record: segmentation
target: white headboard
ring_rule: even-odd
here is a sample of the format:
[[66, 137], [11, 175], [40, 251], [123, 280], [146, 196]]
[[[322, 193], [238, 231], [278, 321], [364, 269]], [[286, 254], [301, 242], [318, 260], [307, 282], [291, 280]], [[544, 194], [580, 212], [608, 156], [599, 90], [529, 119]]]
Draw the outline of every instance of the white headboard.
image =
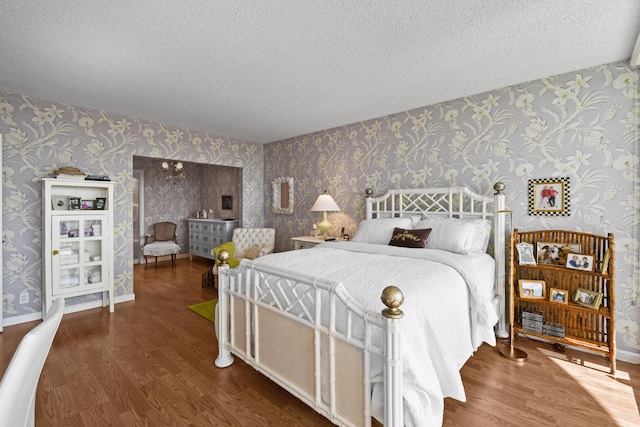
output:
[[371, 188], [366, 190], [366, 219], [401, 217], [419, 215], [423, 217], [443, 217], [465, 219], [474, 219], [479, 218], [492, 220], [493, 226], [493, 254], [496, 266], [495, 277], [495, 292], [494, 306], [500, 318], [496, 330], [496, 334], [501, 337], [508, 337], [505, 300], [506, 290], [506, 270], [508, 229], [507, 224], [507, 215], [502, 215], [497, 213], [508, 213], [505, 209], [505, 185], [501, 182], [497, 182], [493, 187], [495, 192], [493, 196], [487, 196], [478, 194], [465, 187], [434, 188], [420, 189], [394, 189], [381, 196], [374, 198]]

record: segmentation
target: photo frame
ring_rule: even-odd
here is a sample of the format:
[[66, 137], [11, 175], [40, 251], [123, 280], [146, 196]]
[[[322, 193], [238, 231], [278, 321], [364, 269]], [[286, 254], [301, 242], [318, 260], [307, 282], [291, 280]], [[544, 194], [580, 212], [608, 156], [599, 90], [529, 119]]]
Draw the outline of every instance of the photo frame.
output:
[[516, 244], [516, 249], [518, 253], [518, 261], [520, 265], [536, 265], [536, 261], [534, 256], [533, 245], [529, 243], [524, 242]]
[[84, 210], [94, 210], [95, 208], [95, 200], [82, 200], [81, 203], [81, 209]]
[[576, 253], [570, 253], [567, 258], [566, 262], [565, 267], [569, 269], [591, 272], [595, 271], [594, 270], [594, 265], [595, 257], [592, 255]]
[[569, 298], [569, 291], [567, 290], [555, 288], [550, 288], [549, 295], [549, 301], [551, 302], [563, 304], [568, 304]]
[[81, 198], [79, 197], [70, 197], [69, 200], [69, 209], [72, 210], [81, 210]]
[[518, 282], [519, 292], [520, 298], [527, 299], [544, 299], [546, 294], [546, 286], [545, 281], [535, 280], [519, 279]]
[[230, 195], [223, 195], [221, 201], [221, 206], [223, 210], [232, 210], [233, 208], [233, 197]]
[[52, 196], [52, 206], [53, 210], [68, 210], [70, 209], [69, 204], [69, 196]]
[[536, 242], [536, 256], [537, 264], [546, 265], [553, 265], [565, 267], [567, 259], [569, 253], [581, 253], [581, 245], [579, 244], [558, 242]]
[[559, 216], [570, 216], [570, 177], [560, 177], [556, 178], [532, 179], [528, 181], [528, 215]]
[[107, 199], [105, 198], [96, 198], [95, 201], [95, 209], [98, 210], [105, 210], [106, 208], [106, 203]]
[[579, 305], [596, 310], [598, 310], [602, 301], [603, 294], [599, 292], [593, 291], [578, 287], [574, 295], [573, 302]]

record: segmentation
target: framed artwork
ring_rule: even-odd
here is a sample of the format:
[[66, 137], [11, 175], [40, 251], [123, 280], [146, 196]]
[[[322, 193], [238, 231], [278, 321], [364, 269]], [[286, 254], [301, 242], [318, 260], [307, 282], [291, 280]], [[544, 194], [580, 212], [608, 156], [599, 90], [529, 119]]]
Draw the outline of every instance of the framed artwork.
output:
[[544, 281], [536, 280], [531, 280], [521, 279], [518, 281], [519, 289], [519, 294], [521, 298], [526, 299], [544, 299], [546, 286]]
[[562, 177], [560, 178], [530, 179], [528, 185], [528, 215], [534, 215], [557, 216], [570, 216], [570, 206], [569, 202], [570, 194], [570, 181], [569, 177]]
[[91, 210], [95, 209], [95, 200], [82, 200], [81, 205], [81, 209], [84, 210]]
[[234, 198], [230, 195], [224, 195], [223, 194], [221, 203], [223, 211], [224, 210], [231, 210], [232, 208], [232, 198]]
[[520, 265], [536, 265], [536, 262], [533, 251], [533, 245], [525, 242], [516, 244], [516, 248], [518, 253], [518, 260]]
[[72, 210], [80, 210], [81, 208], [81, 198], [79, 197], [70, 197], [69, 200], [69, 209]]
[[574, 253], [570, 253], [567, 258], [566, 264], [566, 268], [591, 272], [595, 271], [594, 270], [594, 256], [585, 254]]
[[544, 265], [555, 265], [565, 267], [568, 255], [569, 253], [581, 253], [581, 244], [550, 242], [536, 242], [536, 255], [537, 263]]
[[596, 310], [598, 310], [600, 305], [602, 301], [603, 294], [599, 292], [591, 291], [580, 287], [575, 291], [573, 302], [579, 305]]
[[551, 288], [549, 294], [549, 301], [564, 304], [568, 304], [569, 297], [568, 295], [568, 291], [563, 289]]
[[52, 206], [53, 210], [69, 210], [69, 196], [52, 196]]
[[96, 198], [95, 203], [95, 209], [98, 210], [104, 210], [106, 207], [106, 198]]

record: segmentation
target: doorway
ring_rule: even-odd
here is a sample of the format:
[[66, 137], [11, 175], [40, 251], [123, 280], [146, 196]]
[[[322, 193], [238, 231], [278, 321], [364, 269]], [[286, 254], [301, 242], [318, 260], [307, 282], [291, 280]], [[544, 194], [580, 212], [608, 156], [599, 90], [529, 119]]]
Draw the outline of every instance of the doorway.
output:
[[143, 263], [142, 246], [144, 243], [143, 229], [144, 230], [143, 222], [144, 214], [144, 171], [135, 169], [133, 171], [133, 250], [134, 255], [133, 260], [134, 264]]

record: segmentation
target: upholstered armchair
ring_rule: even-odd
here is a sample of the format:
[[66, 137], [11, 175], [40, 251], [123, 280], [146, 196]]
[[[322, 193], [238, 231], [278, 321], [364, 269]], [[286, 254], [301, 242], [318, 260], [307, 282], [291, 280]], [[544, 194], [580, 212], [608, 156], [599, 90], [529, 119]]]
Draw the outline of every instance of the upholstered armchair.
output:
[[143, 254], [145, 257], [145, 267], [148, 263], [148, 257], [151, 256], [155, 257], [155, 263], [157, 267], [157, 260], [158, 256], [162, 256], [171, 255], [172, 266], [173, 265], [177, 254], [179, 253], [181, 248], [176, 242], [176, 231], [177, 225], [172, 222], [160, 222], [153, 225], [154, 234], [145, 236], [145, 243], [143, 249]]
[[243, 258], [254, 259], [273, 252], [275, 243], [275, 229], [271, 228], [234, 228], [231, 242], [227, 242], [213, 249], [212, 252], [216, 258], [216, 263], [213, 269], [213, 274], [217, 276], [217, 267], [219, 262], [217, 258], [219, 251], [226, 249], [230, 254], [229, 264], [231, 268], [235, 268]]

